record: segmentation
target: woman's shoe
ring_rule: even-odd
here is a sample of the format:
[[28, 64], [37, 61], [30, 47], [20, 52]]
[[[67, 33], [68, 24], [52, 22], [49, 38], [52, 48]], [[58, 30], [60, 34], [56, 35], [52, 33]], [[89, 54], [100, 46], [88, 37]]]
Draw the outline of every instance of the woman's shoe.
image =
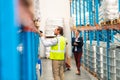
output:
[[70, 71], [72, 69], [68, 68], [67, 67], [67, 71]]
[[80, 75], [80, 73], [76, 73], [76, 75]]
[[78, 71], [77, 70], [76, 75], [80, 75], [80, 71]]

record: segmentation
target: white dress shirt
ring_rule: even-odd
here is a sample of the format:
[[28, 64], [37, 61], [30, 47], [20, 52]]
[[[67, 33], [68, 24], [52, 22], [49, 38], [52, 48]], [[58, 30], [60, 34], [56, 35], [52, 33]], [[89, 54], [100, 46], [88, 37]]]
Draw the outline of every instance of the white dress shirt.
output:
[[41, 37], [41, 40], [43, 44], [45, 47], [49, 47], [57, 44], [58, 42], [59, 37], [60, 39], [60, 35], [56, 35], [58, 36], [52, 39], [48, 40], [47, 40], [43, 37]]
[[[75, 42], [79, 41], [78, 40], [79, 36], [75, 38]], [[75, 51], [77, 51], [77, 46], [75, 46]]]

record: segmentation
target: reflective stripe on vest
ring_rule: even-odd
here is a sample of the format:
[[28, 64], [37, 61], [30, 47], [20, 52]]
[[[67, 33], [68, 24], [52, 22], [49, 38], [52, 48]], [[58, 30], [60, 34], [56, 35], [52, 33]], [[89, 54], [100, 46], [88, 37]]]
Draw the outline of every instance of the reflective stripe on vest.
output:
[[66, 41], [65, 43], [65, 38], [61, 36], [62, 37], [57, 38], [58, 40], [58, 44], [55, 45], [51, 47], [50, 55], [50, 59], [60, 60], [64, 60], [65, 47], [66, 43], [65, 45]]

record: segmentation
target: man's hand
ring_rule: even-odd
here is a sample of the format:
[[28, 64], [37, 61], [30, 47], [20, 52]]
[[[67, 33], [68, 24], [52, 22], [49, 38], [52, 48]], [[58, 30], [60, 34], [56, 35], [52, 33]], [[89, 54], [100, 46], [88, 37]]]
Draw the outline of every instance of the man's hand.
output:
[[75, 41], [74, 44], [74, 45], [78, 45]]
[[43, 33], [39, 32], [41, 33], [39, 33], [41, 38], [42, 37], [44, 36]]
[[36, 31], [40, 36], [41, 38], [43, 36], [43, 32], [38, 30]]

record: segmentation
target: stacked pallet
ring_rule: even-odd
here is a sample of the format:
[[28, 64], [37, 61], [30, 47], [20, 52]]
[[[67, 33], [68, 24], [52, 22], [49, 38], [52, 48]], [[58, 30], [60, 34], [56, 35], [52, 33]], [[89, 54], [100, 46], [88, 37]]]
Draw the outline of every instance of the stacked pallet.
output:
[[[116, 46], [118, 45], [114, 44], [110, 44], [110, 48], [108, 49], [108, 53], [107, 55], [107, 50], [106, 43], [104, 42], [99, 43], [102, 45], [99, 47], [97, 52], [99, 53], [99, 55], [97, 54], [97, 74], [99, 79], [106, 80], [108, 79], [108, 72], [110, 74], [109, 79], [114, 80], [119, 80], [119, 77], [116, 76], [119, 75], [119, 70], [120, 66], [116, 65], [120, 63], [118, 59], [117, 61], [117, 57], [118, 55], [119, 58], [120, 54], [118, 54], [120, 52], [116, 50]], [[109, 71], [108, 69], [109, 66]], [[99, 52], [100, 50], [100, 54]], [[117, 56], [116, 55], [117, 53]]]
[[116, 59], [116, 80], [120, 80], [120, 49], [116, 49], [116, 55], [115, 53]]
[[101, 4], [100, 8], [99, 9], [99, 20], [102, 26], [103, 25], [110, 25], [115, 23], [117, 22], [113, 20], [120, 18], [119, 17], [118, 8], [118, 0], [110, 0], [112, 1], [108, 0], [104, 0]]
[[90, 72], [95, 73], [96, 73], [96, 45], [92, 45], [92, 48], [89, 41], [87, 41], [86, 48], [85, 46], [83, 50], [84, 54], [83, 58], [84, 62], [83, 62], [85, 66]]
[[109, 79], [114, 80], [120, 80], [120, 76], [119, 78], [120, 72], [120, 49], [117, 49], [116, 46], [120, 46], [120, 44], [117, 43], [117, 44], [114, 43], [113, 45], [111, 42], [110, 47], [108, 50], [107, 47], [106, 42], [100, 42], [100, 46], [96, 46], [96, 41], [93, 41], [93, 45], [90, 45], [90, 41], [87, 41], [86, 46], [86, 48], [84, 45], [83, 54], [84, 52], [83, 57], [83, 59], [82, 59], [85, 66], [84, 66], [88, 71], [93, 73], [96, 74], [97, 74], [97, 78], [101, 80], [107, 80], [108, 78], [108, 72], [109, 74]]
[[97, 59], [97, 76], [99, 79], [103, 79], [103, 48], [98, 46], [97, 47], [97, 51], [96, 55]]

